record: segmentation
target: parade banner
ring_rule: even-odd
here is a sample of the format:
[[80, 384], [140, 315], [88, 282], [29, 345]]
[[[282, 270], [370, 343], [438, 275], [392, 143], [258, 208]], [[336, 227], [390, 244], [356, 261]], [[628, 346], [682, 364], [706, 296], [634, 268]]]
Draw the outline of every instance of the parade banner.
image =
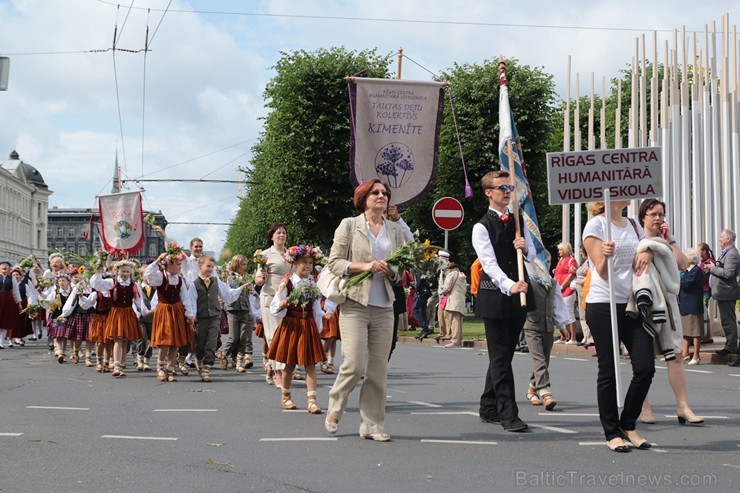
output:
[[604, 201], [603, 190], [609, 188], [611, 200], [619, 200], [658, 197], [663, 197], [662, 176], [662, 149], [658, 147], [637, 148], [547, 153], [547, 161], [549, 204], [583, 203], [593, 201]]
[[117, 256], [134, 255], [140, 251], [145, 241], [143, 222], [143, 216], [140, 191], [98, 196], [103, 246], [106, 251]]
[[443, 83], [364, 78], [356, 78], [350, 86], [352, 138], [350, 152], [350, 179], [354, 187], [370, 179], [377, 178], [389, 185], [392, 191], [392, 203], [401, 209], [421, 199], [430, 192], [434, 182], [438, 160], [439, 133], [443, 112]]

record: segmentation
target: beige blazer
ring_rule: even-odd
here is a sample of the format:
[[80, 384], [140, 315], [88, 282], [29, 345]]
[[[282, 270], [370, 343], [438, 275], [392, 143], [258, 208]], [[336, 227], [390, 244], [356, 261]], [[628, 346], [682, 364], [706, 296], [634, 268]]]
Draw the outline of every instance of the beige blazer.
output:
[[[343, 219], [335, 233], [327, 267], [336, 276], [343, 277], [346, 270], [351, 263], [364, 263], [373, 261], [371, 245], [367, 230], [367, 223], [363, 214], [358, 216]], [[349, 289], [346, 297], [366, 307], [368, 303], [372, 284], [372, 277], [360, 284]], [[401, 227], [394, 222], [386, 220], [385, 224], [392, 252], [405, 243]], [[390, 300], [395, 300], [390, 278], [384, 278], [386, 291]]]

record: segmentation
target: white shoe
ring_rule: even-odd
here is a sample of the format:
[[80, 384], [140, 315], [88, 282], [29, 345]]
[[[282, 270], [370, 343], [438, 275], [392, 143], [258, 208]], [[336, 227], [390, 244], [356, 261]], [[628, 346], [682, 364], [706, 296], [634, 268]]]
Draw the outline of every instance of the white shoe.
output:
[[564, 344], [566, 341], [559, 339], [555, 341], [554, 340], [554, 344]]
[[700, 360], [698, 359], [693, 359], [688, 362], [688, 365], [696, 365], [700, 364]]
[[578, 342], [574, 340], [570, 340], [564, 343], [567, 345], [577, 345], [578, 343]]

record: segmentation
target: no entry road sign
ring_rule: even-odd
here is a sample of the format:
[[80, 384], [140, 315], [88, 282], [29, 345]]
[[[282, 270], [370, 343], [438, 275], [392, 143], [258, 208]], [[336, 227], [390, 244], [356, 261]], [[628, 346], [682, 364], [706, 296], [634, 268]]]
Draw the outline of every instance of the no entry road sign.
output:
[[432, 216], [433, 220], [438, 227], [447, 231], [456, 229], [462, 224], [464, 217], [464, 210], [461, 203], [456, 199], [452, 197], [444, 197], [436, 201], [432, 209]]

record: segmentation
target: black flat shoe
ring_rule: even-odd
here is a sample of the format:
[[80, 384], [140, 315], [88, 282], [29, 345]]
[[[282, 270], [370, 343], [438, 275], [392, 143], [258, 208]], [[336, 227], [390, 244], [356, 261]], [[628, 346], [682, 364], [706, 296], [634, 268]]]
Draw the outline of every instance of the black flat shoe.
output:
[[729, 368], [730, 367], [740, 367], [740, 356], [738, 356], [733, 363], [728, 363]]
[[502, 420], [502, 426], [505, 431], [512, 432], [522, 432], [528, 429], [528, 425], [521, 420], [522, 419], [518, 418]]

